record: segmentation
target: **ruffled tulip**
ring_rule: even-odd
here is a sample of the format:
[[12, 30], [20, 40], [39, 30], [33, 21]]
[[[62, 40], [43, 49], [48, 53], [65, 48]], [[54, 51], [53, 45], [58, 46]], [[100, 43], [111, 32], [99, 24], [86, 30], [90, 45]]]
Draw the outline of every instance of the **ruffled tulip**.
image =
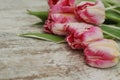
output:
[[48, 0], [48, 3], [50, 7], [50, 12], [53, 13], [65, 12], [69, 13], [67, 12], [74, 12], [75, 4], [75, 0]]
[[96, 27], [92, 25], [85, 23], [70, 23], [65, 26], [65, 31], [66, 31], [68, 35], [66, 39], [66, 40], [71, 48], [74, 49], [82, 49], [80, 48], [84, 49], [87, 45], [89, 43], [93, 41], [95, 41], [99, 39], [102, 39], [103, 38], [103, 34], [102, 31], [99, 27]]
[[[60, 35], [65, 35], [64, 32], [65, 34], [64, 29], [65, 28], [63, 28], [65, 23], [72, 22], [77, 22], [77, 20], [73, 14], [61, 13], [55, 13], [53, 14], [49, 14], [47, 21], [45, 23], [44, 27], [44, 31], [48, 33], [52, 33]], [[63, 30], [62, 31], [62, 29], [63, 29]], [[57, 34], [57, 32], [58, 32], [58, 33]]]
[[84, 1], [77, 5], [75, 9], [75, 14], [77, 18], [81, 21], [85, 21], [85, 22], [97, 25], [102, 24], [105, 20], [105, 8], [103, 4], [100, 0], [96, 1], [98, 2], [94, 2]]
[[107, 39], [103, 39], [101, 40], [100, 40], [90, 43], [84, 51], [86, 62], [87, 64], [93, 67], [102, 68], [108, 68], [113, 66], [117, 64], [118, 63], [120, 54], [118, 46], [116, 42], [112, 40]]

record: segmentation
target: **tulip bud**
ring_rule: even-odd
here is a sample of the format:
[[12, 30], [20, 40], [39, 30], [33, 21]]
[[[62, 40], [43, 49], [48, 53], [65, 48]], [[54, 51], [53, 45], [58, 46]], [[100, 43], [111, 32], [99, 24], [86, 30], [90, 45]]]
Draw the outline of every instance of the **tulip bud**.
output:
[[53, 13], [67, 12], [74, 12], [75, 2], [75, 0], [48, 0], [48, 3], [50, 7], [50, 12]]
[[[68, 23], [68, 22], [77, 22], [77, 19], [75, 18], [74, 14], [70, 14], [70, 13], [54, 13], [54, 14], [52, 13], [48, 15], [48, 18], [47, 21], [45, 22], [44, 29], [45, 32], [47, 32], [47, 33], [54, 33], [54, 34], [59, 34], [62, 35], [62, 34], [65, 34], [65, 32], [63, 32], [64, 30], [61, 30], [61, 29], [65, 29], [63, 27], [65, 23]], [[52, 29], [54, 27], [54, 29]], [[55, 30], [57, 30], [56, 32]], [[59, 33], [57, 33], [58, 31]], [[60, 32], [60, 31], [62, 31]], [[59, 29], [60, 29], [60, 30]], [[54, 32], [55, 32], [55, 33]]]
[[102, 24], [105, 20], [105, 8], [103, 4], [100, 0], [99, 0], [96, 2], [84, 1], [77, 5], [75, 9], [75, 14], [77, 18], [81, 21], [85, 21], [85, 22], [97, 25]]
[[95, 41], [99, 39], [102, 39], [103, 38], [103, 34], [101, 29], [98, 27], [96, 27], [92, 25], [85, 23], [70, 23], [66, 25], [65, 26], [65, 31], [66, 31], [68, 35], [66, 39], [66, 40], [71, 48], [74, 49], [79, 49], [84, 48], [88, 45], [87, 44], [93, 41]]
[[86, 61], [87, 64], [93, 67], [102, 68], [106, 68], [111, 67], [117, 64], [118, 63], [120, 54], [118, 46], [116, 42], [112, 40], [106, 39], [102, 39], [94, 42], [91, 42], [84, 51], [84, 53]]

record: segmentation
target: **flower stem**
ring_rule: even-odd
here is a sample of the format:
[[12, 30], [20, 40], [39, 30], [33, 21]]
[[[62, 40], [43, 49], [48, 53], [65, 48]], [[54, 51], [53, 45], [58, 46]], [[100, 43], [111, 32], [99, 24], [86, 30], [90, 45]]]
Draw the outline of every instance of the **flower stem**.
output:
[[112, 6], [105, 8], [106, 12], [108, 10], [114, 9], [118, 7], [120, 7], [120, 6]]

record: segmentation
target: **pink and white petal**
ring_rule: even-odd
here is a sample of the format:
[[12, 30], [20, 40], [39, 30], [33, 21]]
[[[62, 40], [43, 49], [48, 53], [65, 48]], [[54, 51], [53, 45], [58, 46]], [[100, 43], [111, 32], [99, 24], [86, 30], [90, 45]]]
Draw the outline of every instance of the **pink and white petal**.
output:
[[[91, 42], [91, 45], [90, 43], [88, 47], [99, 46], [103, 46], [110, 47], [117, 50], [118, 51], [119, 50], [119, 46], [118, 45], [114, 40], [108, 39], [100, 39], [102, 40], [98, 40], [94, 42]], [[118, 55], [117, 53], [116, 55]]]
[[77, 22], [77, 20], [74, 15], [75, 14], [67, 13], [53, 13], [55, 14], [49, 13], [48, 18], [45, 23], [44, 26], [44, 31], [48, 33], [52, 33], [51, 28], [52, 30], [53, 24], [57, 23], [64, 24], [70, 22]]
[[[84, 51], [84, 54], [86, 59], [86, 63], [91, 66], [99, 68], [106, 68], [114, 66], [119, 62], [119, 59], [120, 53], [118, 49], [117, 50], [118, 46], [119, 45], [116, 45], [115, 41], [110, 40], [106, 39], [101, 39], [103, 40], [99, 40], [95, 42], [90, 43]], [[107, 42], [108, 40], [108, 44]]]
[[61, 35], [66, 35], [66, 32], [64, 30], [64, 25], [66, 24], [56, 23], [54, 25], [53, 23], [52, 31], [54, 34]]
[[116, 52], [114, 53], [118, 53], [118, 52], [111, 48], [102, 46], [95, 48], [97, 46], [93, 47], [94, 48], [96, 49], [88, 48], [90, 49], [86, 48], [85, 51], [86, 63], [91, 66], [99, 68], [106, 68], [111, 67], [115, 65], [119, 62], [119, 58], [117, 56], [110, 54]]
[[[88, 7], [86, 12], [88, 13], [86, 14], [90, 14], [88, 16], [88, 20], [90, 16], [91, 21], [91, 23], [93, 23], [94, 25], [94, 23], [98, 24], [102, 24], [105, 20], [105, 10], [103, 10], [100, 8], [96, 8]], [[90, 20], [88, 21], [89, 23], [90, 21]], [[92, 22], [92, 21], [93, 21], [94, 22]]]
[[80, 34], [84, 32], [85, 31], [86, 31], [91, 27], [92, 27], [94, 26], [86, 23], [80, 22], [82, 23], [76, 22], [73, 23], [69, 23], [65, 25], [65, 31], [69, 33], [69, 34], [74, 33], [75, 34], [76, 33]]
[[72, 49], [81, 49], [82, 47], [82, 49], [86, 47], [89, 42], [97, 40], [103, 38], [102, 32], [100, 28], [97, 28], [92, 25], [85, 23], [79, 23], [75, 22], [77, 23], [70, 23], [66, 24], [64, 28], [65, 28], [65, 32], [66, 31], [68, 36], [67, 36], [66, 40], [68, 43], [71, 48], [72, 46]]
[[84, 45], [86, 45], [91, 42], [98, 40], [103, 39], [103, 34], [102, 30], [98, 27], [91, 27], [88, 31], [84, 32], [81, 36], [81, 41], [82, 41]]
[[67, 41], [69, 46], [73, 49], [82, 49], [82, 45], [80, 45], [81, 43], [80, 42], [76, 42], [76, 40], [74, 38], [74, 34], [71, 34], [66, 37], [66, 41]]
[[50, 8], [50, 12], [53, 13], [68, 12], [66, 13], [72, 12], [73, 14], [75, 5], [75, 0], [59, 0], [55, 5]]
[[77, 20], [74, 15], [75, 14], [67, 13], [54, 13], [56, 14], [51, 14], [51, 17], [54, 22], [64, 23], [69, 22], [77, 22]]
[[102, 2], [100, 0], [96, 2], [94, 2], [84, 1], [77, 5], [76, 9], [75, 7], [75, 12], [74, 12], [76, 16], [77, 19], [81, 21], [85, 21], [85, 22], [97, 25], [102, 24], [105, 20], [105, 8]]
[[48, 0], [48, 3], [50, 7], [51, 8], [58, 3], [59, 0]]

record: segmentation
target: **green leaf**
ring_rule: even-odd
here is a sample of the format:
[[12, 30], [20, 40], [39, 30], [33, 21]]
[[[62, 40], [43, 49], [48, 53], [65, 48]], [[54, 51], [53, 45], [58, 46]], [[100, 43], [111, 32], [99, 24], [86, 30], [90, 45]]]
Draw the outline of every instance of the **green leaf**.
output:
[[59, 43], [65, 42], [65, 37], [55, 35], [51, 34], [43, 33], [25, 33], [27, 34], [23, 34], [19, 36], [31, 38], [35, 38], [43, 40], [50, 41], [54, 42]]
[[104, 24], [100, 26], [105, 34], [106, 34], [116, 39], [120, 40], [120, 28], [113, 25], [104, 25]]
[[108, 4], [113, 5], [119, 5], [119, 2], [116, 0], [103, 0], [101, 1], [106, 1]]
[[108, 10], [112, 10], [116, 12], [120, 13], [119, 10], [116, 9], [120, 7], [119, 5], [114, 5], [116, 6], [112, 6], [105, 8], [106, 12]]
[[108, 24], [112, 25], [113, 24], [114, 25], [119, 23], [117, 22], [109, 19], [105, 19], [104, 25], [105, 24], [106, 24], [110, 25]]
[[106, 11], [106, 18], [117, 22], [120, 22], [120, 14], [117, 13], [113, 11], [108, 10], [110, 11]]
[[113, 37], [105, 33], [104, 34], [104, 38], [109, 39], [115, 39]]
[[120, 26], [120, 23], [118, 23], [117, 26]]
[[47, 20], [48, 15], [48, 11], [33, 11], [27, 10], [28, 12], [28, 14], [33, 15], [41, 19], [43, 23]]

